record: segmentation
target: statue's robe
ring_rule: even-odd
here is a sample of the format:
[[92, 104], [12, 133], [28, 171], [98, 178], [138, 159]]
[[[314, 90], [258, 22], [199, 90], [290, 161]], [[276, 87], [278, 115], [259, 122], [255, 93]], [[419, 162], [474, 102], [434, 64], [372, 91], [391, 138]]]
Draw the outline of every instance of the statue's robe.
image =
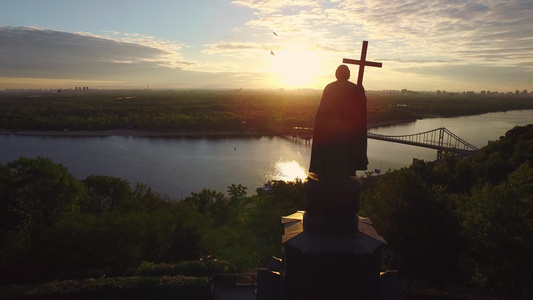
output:
[[346, 80], [338, 80], [327, 85], [324, 90], [320, 104], [315, 119], [311, 158], [309, 172], [316, 174], [319, 180], [344, 179], [355, 174], [356, 170], [366, 170], [368, 165], [367, 152], [367, 120], [366, 97], [364, 88]]

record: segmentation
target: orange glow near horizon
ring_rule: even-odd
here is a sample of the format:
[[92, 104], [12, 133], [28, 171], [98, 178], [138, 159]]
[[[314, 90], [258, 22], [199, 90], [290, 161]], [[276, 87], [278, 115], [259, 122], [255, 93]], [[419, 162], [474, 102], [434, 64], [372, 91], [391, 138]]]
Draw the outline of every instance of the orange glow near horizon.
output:
[[119, 81], [108, 81], [86, 80], [65, 79], [31, 78], [9, 77], [0, 77], [0, 90], [7, 89], [56, 89], [73, 88], [77, 86], [86, 86], [102, 88], [107, 87], [111, 87], [123, 84], [123, 82]]
[[275, 83], [281, 87], [292, 88], [306, 88], [320, 86], [323, 84], [319, 82], [318, 78], [321, 71], [321, 61], [318, 52], [303, 49], [296, 47], [282, 49], [277, 51], [273, 50], [274, 54], [272, 58], [272, 64], [270, 70], [275, 76]]

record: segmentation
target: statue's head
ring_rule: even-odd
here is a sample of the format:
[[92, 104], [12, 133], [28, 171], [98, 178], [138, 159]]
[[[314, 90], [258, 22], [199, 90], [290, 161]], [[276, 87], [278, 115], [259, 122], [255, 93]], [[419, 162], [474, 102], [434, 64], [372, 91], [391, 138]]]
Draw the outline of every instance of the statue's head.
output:
[[349, 68], [345, 65], [340, 65], [337, 69], [335, 75], [338, 80], [348, 80], [350, 77], [350, 72]]

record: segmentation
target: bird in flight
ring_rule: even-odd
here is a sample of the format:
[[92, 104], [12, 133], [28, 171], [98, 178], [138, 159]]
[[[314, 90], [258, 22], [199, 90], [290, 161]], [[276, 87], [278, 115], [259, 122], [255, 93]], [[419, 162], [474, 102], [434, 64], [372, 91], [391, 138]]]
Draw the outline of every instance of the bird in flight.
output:
[[[270, 54], [274, 56], [275, 56], [274, 52], [271, 50]], [[276, 36], [278, 36], [276, 32], [272, 31], [272, 33]]]

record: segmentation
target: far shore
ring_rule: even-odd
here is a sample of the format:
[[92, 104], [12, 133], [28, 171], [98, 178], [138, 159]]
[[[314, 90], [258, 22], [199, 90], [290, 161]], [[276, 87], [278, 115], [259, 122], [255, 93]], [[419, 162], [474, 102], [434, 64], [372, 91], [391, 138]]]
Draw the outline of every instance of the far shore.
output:
[[116, 129], [114, 130], [96, 130], [92, 131], [86, 130], [64, 130], [60, 131], [48, 130], [0, 130], [0, 135], [43, 136], [74, 137], [95, 137], [118, 136], [154, 137], [197, 137], [220, 136], [248, 136], [252, 135], [256, 136], [265, 135], [272, 135], [272, 133], [262, 133], [254, 131], [154, 131], [146, 130], [124, 129]]
[[[206, 137], [229, 136], [267, 136], [278, 135], [276, 131], [262, 132], [254, 130], [234, 131], [187, 131], [183, 130], [175, 131], [158, 131], [130, 129], [96, 130], [11, 130], [0, 129], [0, 135], [40, 136], [76, 137], [96, 137], [119, 136], [152, 137], [166, 137], [170, 138], [175, 137]], [[369, 128], [376, 128], [382, 126], [387, 126], [416, 121], [414, 120], [395, 120], [397, 121], [377, 122], [379, 123], [369, 124]]]

